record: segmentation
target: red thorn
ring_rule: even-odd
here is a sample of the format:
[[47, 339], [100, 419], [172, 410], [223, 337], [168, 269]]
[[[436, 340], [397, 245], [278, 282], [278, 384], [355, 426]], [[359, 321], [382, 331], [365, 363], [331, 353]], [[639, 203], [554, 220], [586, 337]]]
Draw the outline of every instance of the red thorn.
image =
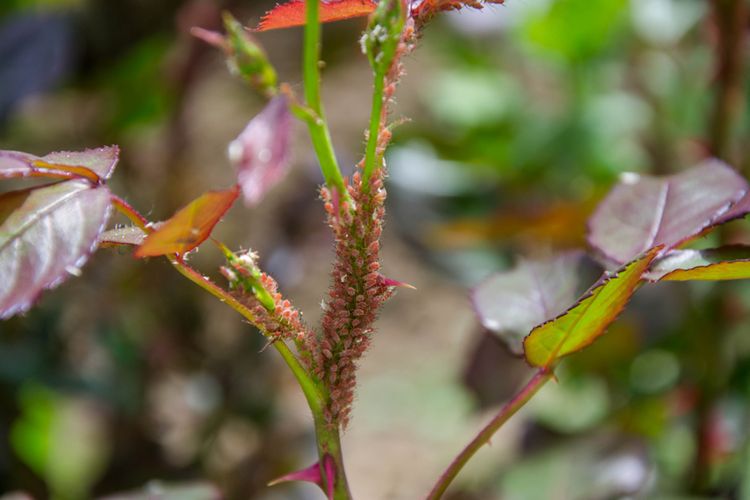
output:
[[273, 486], [286, 482], [299, 481], [310, 482], [316, 484], [323, 490], [323, 485], [319, 463], [317, 462], [307, 468], [287, 474], [271, 481], [266, 485]]
[[335, 470], [335, 463], [332, 457], [326, 454], [323, 458], [323, 467], [326, 478], [325, 485], [321, 473], [321, 469], [319, 461], [306, 468], [301, 470], [292, 472], [269, 482], [267, 486], [274, 486], [286, 482], [298, 481], [309, 482], [317, 485], [326, 493], [328, 500], [334, 500]]
[[396, 280], [392, 279], [386, 277], [381, 275], [380, 278], [382, 285], [390, 287], [398, 287], [407, 288], [415, 290], [418, 288], [410, 284]]

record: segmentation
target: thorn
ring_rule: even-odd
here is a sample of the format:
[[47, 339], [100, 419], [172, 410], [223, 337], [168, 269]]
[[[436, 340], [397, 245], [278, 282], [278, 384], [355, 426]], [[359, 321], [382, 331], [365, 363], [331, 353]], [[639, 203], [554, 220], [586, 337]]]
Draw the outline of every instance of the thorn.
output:
[[314, 483], [323, 489], [322, 480], [319, 463], [317, 462], [304, 469], [292, 472], [268, 482], [266, 486], [274, 486], [286, 482], [301, 481]]
[[381, 283], [385, 286], [394, 287], [409, 288], [407, 289], [417, 290], [417, 288], [410, 284], [396, 280], [392, 279], [386, 277], [381, 275], [380, 277]]
[[259, 354], [262, 353], [275, 342], [279, 339], [269, 339], [263, 347], [259, 350]]
[[321, 473], [321, 469], [319, 461], [306, 468], [301, 470], [292, 472], [267, 483], [268, 486], [274, 486], [286, 482], [299, 481], [310, 482], [317, 485], [326, 493], [328, 500], [333, 500], [334, 496], [335, 472], [335, 464], [333, 458], [327, 454], [323, 457], [323, 467], [326, 478], [325, 485]]

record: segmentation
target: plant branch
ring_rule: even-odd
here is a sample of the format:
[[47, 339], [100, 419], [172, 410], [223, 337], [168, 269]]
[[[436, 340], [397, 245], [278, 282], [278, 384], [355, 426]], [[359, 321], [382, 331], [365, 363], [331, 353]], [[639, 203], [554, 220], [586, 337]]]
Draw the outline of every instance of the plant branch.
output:
[[426, 498], [428, 500], [436, 500], [440, 499], [451, 483], [466, 464], [480, 448], [489, 442], [492, 437], [502, 426], [506, 422], [537, 393], [537, 391], [554, 375], [550, 369], [541, 368], [534, 376], [512, 399], [503, 406], [499, 412], [454, 459], [448, 467], [442, 474]]
[[383, 126], [384, 90], [386, 75], [381, 72], [376, 72], [374, 82], [373, 101], [367, 140], [365, 160], [363, 170], [363, 179], [365, 187], [369, 185], [369, 180], [376, 167], [377, 162], [380, 160], [377, 150], [381, 127]]
[[[315, 417], [315, 430], [319, 460], [319, 465], [324, 468], [324, 461], [326, 456], [331, 457], [334, 463], [335, 469], [334, 473], [333, 496], [332, 500], [352, 500], [352, 495], [349, 489], [344, 466], [343, 459], [340, 436], [340, 431], [338, 427], [333, 427], [329, 424], [321, 413], [319, 418]], [[328, 478], [324, 470], [322, 476], [328, 490]]]
[[[256, 319], [252, 312], [231, 294], [191, 267], [183, 260], [177, 256], [167, 256], [167, 258], [179, 273], [236, 311], [251, 323], [256, 323]], [[322, 404], [324, 400], [324, 396], [317, 385], [291, 351], [285, 342], [278, 340], [272, 343], [284, 360], [296, 378], [305, 396], [316, 421], [322, 417]], [[116, 195], [112, 195], [112, 202], [116, 209], [147, 233], [151, 233], [154, 229], [150, 225], [146, 218], [124, 200]]]
[[[181, 259], [175, 256], [169, 256], [168, 259], [178, 272], [233, 309], [252, 323], [256, 322], [254, 315], [239, 301], [226, 291], [188, 265]], [[318, 413], [322, 413], [322, 406], [323, 396], [320, 392], [317, 385], [290, 350], [286, 343], [281, 340], [276, 340], [272, 344], [280, 354], [296, 378], [303, 392], [315, 419]]]
[[343, 179], [335, 154], [330, 134], [324, 114], [320, 92], [320, 37], [319, 0], [306, 0], [306, 22], [304, 34], [303, 72], [304, 92], [307, 107], [313, 112], [305, 117], [312, 143], [320, 164], [326, 184], [331, 188], [335, 188], [343, 198], [347, 198], [348, 194]]

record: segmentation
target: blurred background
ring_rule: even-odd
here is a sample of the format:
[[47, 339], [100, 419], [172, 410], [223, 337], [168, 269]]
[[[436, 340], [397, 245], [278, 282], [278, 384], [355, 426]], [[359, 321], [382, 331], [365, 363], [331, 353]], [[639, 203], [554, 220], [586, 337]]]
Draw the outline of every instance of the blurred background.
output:
[[[389, 157], [389, 216], [384, 242], [384, 272], [418, 288], [399, 292], [383, 311], [371, 353], [362, 363], [353, 421], [343, 441], [354, 496], [371, 500], [420, 498], [459, 449], [532, 372], [476, 321], [467, 296], [470, 288], [517, 257], [585, 246], [585, 220], [622, 171], [672, 174], [714, 153], [750, 173], [749, 121], [743, 97], [750, 89], [740, 64], [746, 57], [747, 6], [740, 0], [507, 0], [507, 5], [438, 16], [408, 60], [393, 117], [410, 119], [397, 128]], [[47, 294], [33, 311], [0, 324], [0, 491], [13, 498], [76, 500], [132, 492], [172, 491], [172, 498], [311, 499], [322, 496], [313, 486], [264, 486], [270, 479], [315, 461], [311, 417], [293, 380], [274, 351], [262, 352], [265, 340], [234, 313], [183, 279], [164, 260], [135, 261], [128, 251], [102, 250], [87, 265], [82, 276]], [[654, 286], [640, 290], [628, 311], [596, 345], [561, 365], [558, 384], [548, 386], [483, 449], [457, 481], [450, 499], [512, 499], [707, 498], [750, 499], [750, 285], [741, 283]], [[0, 4], [0, 148], [40, 154], [118, 143], [122, 151], [112, 188], [153, 220], [163, 219], [206, 190], [227, 187], [234, 181], [225, 148], [264, 103], [228, 72], [221, 53], [188, 36], [190, 26], [218, 29], [223, 8], [251, 27], [275, 3], [271, 0], [3, 0]], [[314, 325], [326, 287], [332, 245], [315, 189], [322, 180], [303, 127], [298, 127], [293, 174], [252, 211], [238, 204], [214, 233], [231, 247], [259, 250], [263, 264]], [[357, 43], [364, 19], [324, 27], [324, 96], [340, 163], [353, 166], [360, 158], [369, 110], [371, 73]], [[258, 34], [282, 78], [300, 90], [300, 28]], [[218, 280], [219, 253], [207, 245], [192, 257], [192, 264]], [[718, 238], [750, 242], [745, 222], [734, 222]]]

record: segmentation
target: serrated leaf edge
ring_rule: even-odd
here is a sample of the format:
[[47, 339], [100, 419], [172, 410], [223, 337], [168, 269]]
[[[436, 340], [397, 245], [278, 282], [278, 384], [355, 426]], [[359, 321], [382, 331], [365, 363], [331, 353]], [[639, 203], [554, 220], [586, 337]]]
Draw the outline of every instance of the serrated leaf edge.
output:
[[607, 329], [619, 316], [632, 296], [638, 285], [643, 279], [643, 275], [656, 257], [663, 249], [663, 245], [660, 245], [642, 253], [637, 257], [623, 265], [614, 272], [605, 272], [602, 277], [576, 300], [576, 302], [559, 315], [534, 327], [523, 339], [524, 358], [530, 366], [537, 367], [550, 368], [553, 363], [560, 358], [556, 355], [562, 347], [567, 337], [558, 345], [556, 352], [551, 355], [549, 360], [544, 365], [537, 365], [531, 362], [526, 355], [526, 343], [530, 339], [534, 332], [548, 324], [556, 321], [567, 315], [584, 301], [594, 295], [595, 291], [619, 276], [624, 270], [642, 260], [646, 262], [645, 266], [640, 278], [634, 285], [630, 291], [630, 295], [618, 312], [613, 316], [611, 321], [600, 332], [595, 335], [591, 336], [590, 340], [581, 345], [577, 352], [592, 344], [598, 338], [605, 333]]

